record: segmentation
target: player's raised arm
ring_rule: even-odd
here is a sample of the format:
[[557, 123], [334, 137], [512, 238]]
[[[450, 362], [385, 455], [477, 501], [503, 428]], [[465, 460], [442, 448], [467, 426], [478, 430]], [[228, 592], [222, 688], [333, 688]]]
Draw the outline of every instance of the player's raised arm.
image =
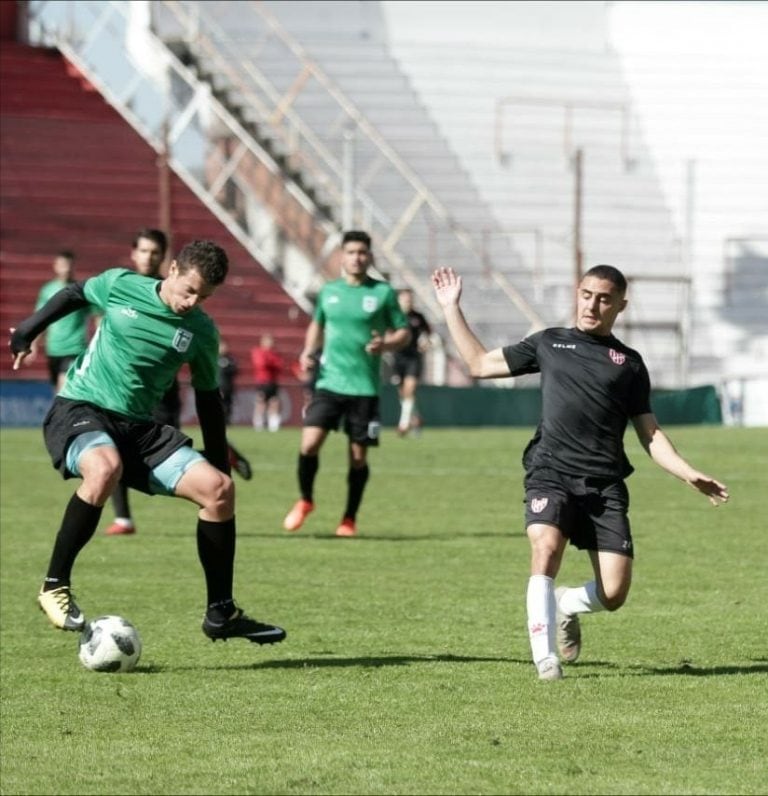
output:
[[472, 331], [467, 323], [460, 306], [462, 287], [462, 278], [451, 268], [443, 267], [435, 270], [431, 278], [437, 300], [443, 310], [450, 335], [461, 357], [468, 367], [470, 374], [473, 378], [496, 378], [510, 375], [509, 367], [500, 348], [488, 352]]

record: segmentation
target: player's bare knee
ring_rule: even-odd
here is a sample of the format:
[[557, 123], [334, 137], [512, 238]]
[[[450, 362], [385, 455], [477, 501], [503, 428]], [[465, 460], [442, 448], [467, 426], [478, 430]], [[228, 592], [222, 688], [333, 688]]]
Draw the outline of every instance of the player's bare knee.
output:
[[231, 478], [223, 473], [217, 471], [215, 479], [211, 479], [201, 499], [201, 507], [212, 513], [219, 514], [223, 514], [232, 513], [234, 509], [234, 501], [235, 491], [233, 482]]
[[108, 446], [103, 446], [87, 453], [82, 456], [79, 463], [84, 487], [88, 492], [94, 502], [103, 502], [113, 493], [123, 474], [122, 462], [116, 449]]
[[626, 590], [623, 589], [618, 591], [602, 595], [601, 600], [606, 610], [610, 612], [616, 611], [623, 606], [626, 601], [628, 595]]

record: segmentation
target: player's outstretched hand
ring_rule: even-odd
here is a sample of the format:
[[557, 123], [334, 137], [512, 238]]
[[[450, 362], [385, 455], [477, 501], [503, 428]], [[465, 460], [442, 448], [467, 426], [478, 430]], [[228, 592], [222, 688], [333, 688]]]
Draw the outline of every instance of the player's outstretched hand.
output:
[[689, 478], [688, 483], [694, 488], [708, 497], [710, 502], [713, 506], [717, 506], [728, 501], [729, 497], [729, 493], [726, 486], [709, 476], [696, 472]]
[[442, 267], [435, 270], [432, 274], [431, 279], [435, 292], [438, 303], [443, 307], [447, 307], [458, 304], [461, 295], [462, 287], [462, 279], [452, 268], [446, 267]]
[[33, 353], [30, 348], [22, 349], [18, 348], [18, 341], [14, 340], [15, 327], [9, 328], [10, 334], [9, 345], [13, 358], [13, 370], [18, 370], [24, 360]]

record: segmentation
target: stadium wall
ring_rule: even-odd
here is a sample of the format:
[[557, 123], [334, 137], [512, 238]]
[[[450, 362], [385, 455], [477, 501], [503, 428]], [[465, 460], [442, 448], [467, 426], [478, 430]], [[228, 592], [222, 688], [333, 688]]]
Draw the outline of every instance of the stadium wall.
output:
[[[539, 388], [499, 389], [480, 387], [457, 388], [425, 385], [420, 388], [419, 406], [425, 425], [431, 427], [535, 426], [538, 422], [541, 402]], [[709, 385], [683, 390], [655, 391], [652, 396], [653, 409], [662, 425], [722, 424], [723, 419], [719, 395], [715, 387]], [[1, 380], [0, 385], [0, 427], [32, 427], [41, 425], [53, 396], [48, 382]], [[381, 401], [382, 424], [386, 427], [396, 427], [400, 411], [398, 395], [395, 386], [388, 385], [382, 390]], [[285, 426], [299, 426], [301, 421], [301, 388], [292, 387], [283, 390]], [[249, 425], [254, 396], [251, 389], [237, 391], [233, 425]], [[183, 423], [196, 424], [189, 387], [185, 387]]]

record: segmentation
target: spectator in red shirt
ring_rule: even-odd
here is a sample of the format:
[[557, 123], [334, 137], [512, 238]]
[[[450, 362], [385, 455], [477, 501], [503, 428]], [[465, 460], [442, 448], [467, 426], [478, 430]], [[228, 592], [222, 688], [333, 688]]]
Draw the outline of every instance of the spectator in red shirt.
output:
[[265, 426], [271, 431], [278, 431], [281, 424], [281, 405], [279, 393], [279, 379], [284, 367], [284, 359], [273, 350], [274, 340], [271, 334], [265, 334], [261, 337], [259, 345], [251, 349], [251, 359], [256, 389], [256, 395], [253, 418], [253, 426], [256, 431], [261, 431]]

